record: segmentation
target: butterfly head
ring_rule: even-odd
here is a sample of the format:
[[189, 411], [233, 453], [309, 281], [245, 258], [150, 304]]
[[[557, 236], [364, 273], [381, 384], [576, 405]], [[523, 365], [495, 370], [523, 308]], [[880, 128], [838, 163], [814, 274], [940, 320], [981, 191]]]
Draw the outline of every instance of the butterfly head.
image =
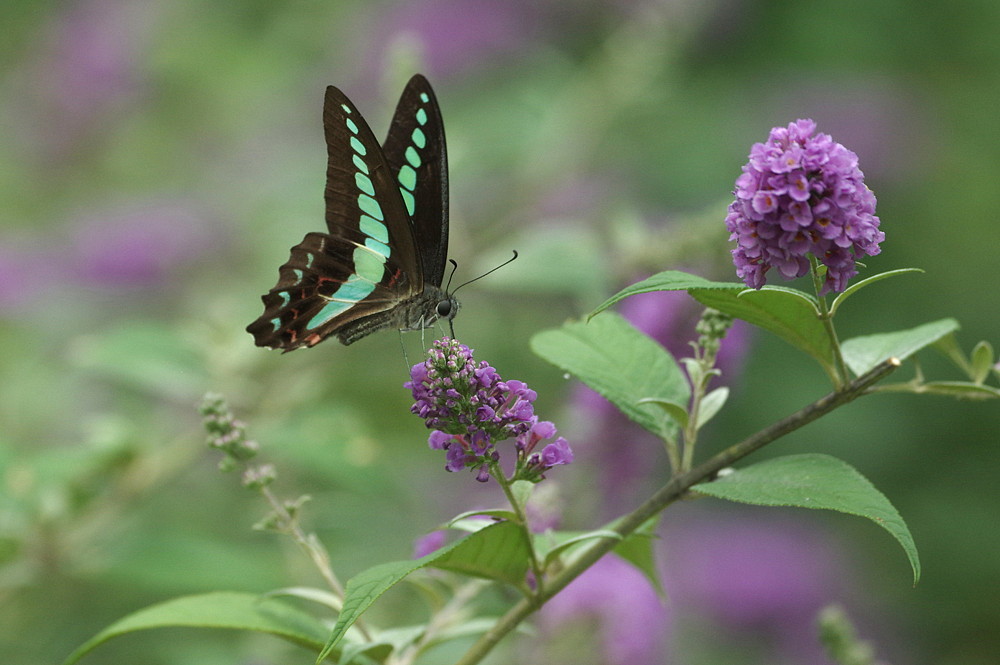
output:
[[448, 293], [445, 298], [440, 300], [435, 307], [435, 311], [438, 320], [447, 320], [452, 338], [455, 336], [454, 332], [453, 321], [460, 307], [459, 301], [453, 296]]

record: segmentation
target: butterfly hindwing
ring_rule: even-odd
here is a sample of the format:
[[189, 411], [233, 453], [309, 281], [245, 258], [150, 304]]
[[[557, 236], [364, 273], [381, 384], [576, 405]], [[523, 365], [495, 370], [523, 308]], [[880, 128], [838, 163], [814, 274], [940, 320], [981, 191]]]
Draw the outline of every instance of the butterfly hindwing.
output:
[[313, 346], [346, 325], [365, 317], [385, 316], [388, 324], [388, 313], [399, 300], [396, 290], [406, 289], [407, 272], [391, 257], [383, 264], [376, 256], [369, 260], [368, 270], [384, 270], [389, 276], [369, 291], [369, 281], [355, 277], [358, 267], [356, 258], [344, 252], [343, 239], [320, 233], [309, 233], [300, 244], [292, 248], [290, 258], [279, 270], [279, 282], [262, 299], [265, 306], [264, 314], [246, 329], [253, 334], [258, 345], [293, 350], [302, 346]]
[[428, 81], [420, 74], [412, 77], [406, 86], [397, 105], [383, 149], [386, 159], [397, 182], [412, 222], [425, 281], [436, 286], [441, 286], [447, 258], [449, 228], [448, 217], [448, 199], [447, 154], [443, 122], [438, 104]]
[[439, 289], [447, 252], [447, 198], [445, 145], [440, 113], [427, 80], [417, 74], [402, 94], [383, 150], [362, 115], [342, 92], [331, 85], [326, 92], [323, 120], [328, 153], [327, 181], [325, 190], [327, 233], [309, 233], [291, 252], [290, 258], [279, 270], [279, 283], [263, 297], [265, 312], [246, 329], [253, 334], [257, 345], [288, 350], [314, 345], [333, 334], [346, 344], [391, 324], [401, 328], [422, 327], [437, 318], [435, 308], [443, 298], [458, 305]]

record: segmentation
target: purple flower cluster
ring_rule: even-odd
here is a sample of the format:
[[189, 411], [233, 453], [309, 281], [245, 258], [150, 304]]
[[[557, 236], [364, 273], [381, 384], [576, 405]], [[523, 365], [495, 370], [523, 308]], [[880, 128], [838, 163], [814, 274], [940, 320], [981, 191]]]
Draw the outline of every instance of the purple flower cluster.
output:
[[537, 420], [532, 406], [537, 394], [524, 383], [516, 380], [503, 381], [494, 368], [484, 361], [475, 363], [471, 349], [455, 340], [446, 337], [434, 342], [426, 361], [413, 366], [410, 373], [411, 380], [403, 385], [412, 391], [414, 402], [410, 411], [424, 419], [427, 427], [434, 430], [427, 441], [432, 449], [446, 450], [446, 469], [453, 472], [468, 467], [478, 470], [477, 479], [484, 483], [489, 478], [490, 466], [500, 459], [495, 443], [516, 437], [517, 465], [516, 478], [539, 480], [544, 472], [553, 466], [570, 463], [573, 457], [567, 441], [560, 437], [537, 452], [538, 442], [555, 436], [556, 428], [551, 422]]
[[736, 181], [735, 200], [729, 207], [726, 224], [738, 246], [732, 251], [737, 273], [749, 287], [758, 289], [765, 284], [767, 271], [774, 266], [785, 279], [801, 277], [810, 270], [809, 254], [815, 256], [827, 269], [822, 293], [844, 290], [849, 279], [857, 273], [856, 260], [862, 256], [879, 254], [884, 234], [879, 228], [880, 219], [875, 215], [876, 198], [864, 182], [857, 155], [824, 133], [815, 133], [816, 125], [812, 120], [800, 119], [790, 125], [772, 129], [767, 142], [754, 144], [742, 174]]

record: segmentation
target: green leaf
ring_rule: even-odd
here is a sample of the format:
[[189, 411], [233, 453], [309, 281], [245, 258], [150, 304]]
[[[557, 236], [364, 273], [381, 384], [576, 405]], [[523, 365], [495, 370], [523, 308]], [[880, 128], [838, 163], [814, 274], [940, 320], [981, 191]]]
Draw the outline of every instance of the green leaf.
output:
[[697, 276], [678, 271], [665, 271], [630, 286], [611, 297], [591, 313], [591, 317], [630, 295], [665, 290], [685, 290], [699, 302], [771, 332], [815, 358], [829, 375], [836, 380], [838, 376], [833, 346], [825, 328], [819, 318], [819, 310], [815, 298], [801, 291], [784, 287], [767, 286], [759, 290], [748, 289], [744, 284], [713, 282]]
[[348, 581], [342, 611], [317, 661], [321, 662], [337, 646], [348, 630], [379, 597], [414, 571], [429, 566], [506, 582], [523, 589], [530, 553], [530, 545], [523, 529], [510, 522], [499, 522], [484, 528], [419, 559], [384, 563], [365, 570]]
[[877, 389], [881, 392], [906, 392], [916, 394], [930, 394], [969, 400], [980, 400], [1000, 398], [1000, 389], [985, 385], [968, 382], [946, 381], [934, 381], [921, 383], [910, 382], [880, 385]]
[[738, 470], [710, 482], [694, 485], [692, 491], [732, 501], [765, 506], [787, 506], [833, 510], [868, 518], [890, 533], [902, 546], [912, 567], [915, 585], [920, 576], [920, 564], [915, 544], [909, 531], [899, 514], [885, 496], [851, 466], [833, 457], [819, 454], [800, 454], [773, 459]]
[[747, 289], [743, 283], [723, 283], [713, 282], [698, 276], [678, 271], [664, 271], [627, 287], [610, 298], [600, 305], [588, 315], [588, 321], [601, 312], [627, 297], [647, 292], [699, 289], [725, 289], [739, 292]]
[[536, 536], [537, 550], [544, 558], [545, 565], [549, 566], [557, 556], [563, 556], [568, 562], [574, 558], [576, 547], [590, 540], [601, 538], [609, 538], [619, 540], [613, 549], [614, 553], [637, 568], [650, 582], [658, 593], [664, 593], [658, 575], [654, 551], [655, 529], [660, 517], [656, 515], [631, 534], [624, 538], [612, 528], [621, 520], [615, 520], [602, 528], [587, 532], [550, 532]]
[[697, 425], [698, 429], [702, 428], [705, 424], [721, 410], [728, 398], [730, 390], [726, 387], [720, 387], [710, 392], [703, 397], [700, 406]]
[[979, 342], [973, 349], [970, 355], [970, 366], [971, 364], [970, 378], [974, 383], [981, 384], [985, 381], [993, 367], [995, 358], [993, 347], [985, 340]]
[[492, 525], [492, 521], [481, 518], [485, 517], [500, 520], [516, 521], [517, 517], [516, 513], [509, 509], [485, 509], [481, 510], [476, 510], [466, 511], [456, 516], [443, 525], [444, 528], [451, 528], [471, 532], [475, 532]]
[[437, 568], [508, 583], [519, 588], [523, 588], [531, 552], [525, 531], [522, 527], [512, 522], [504, 521], [487, 527], [459, 541], [458, 546], [441, 553], [441, 550], [430, 555], [429, 565]]
[[660, 408], [652, 404], [638, 402], [647, 397], [682, 404], [689, 403], [688, 384], [672, 356], [659, 344], [636, 329], [621, 316], [609, 312], [587, 323], [570, 321], [560, 328], [539, 332], [531, 340], [532, 350], [543, 359], [572, 374], [610, 401], [629, 418], [660, 437], [669, 436], [670, 428]]
[[326, 631], [318, 621], [311, 616], [279, 600], [263, 598], [259, 595], [233, 592], [217, 592], [177, 598], [145, 608], [120, 619], [96, 635], [75, 651], [62, 664], [71, 665], [98, 646], [115, 637], [138, 631], [164, 627], [185, 627], [247, 630], [271, 634], [314, 650], [318, 649], [323, 645]]
[[973, 371], [970, 363], [961, 349], [954, 334], [948, 334], [937, 340], [932, 346], [937, 351], [941, 353], [965, 374], [971, 376]]
[[655, 530], [659, 521], [659, 514], [646, 522], [615, 547], [613, 551], [619, 556], [630, 563], [643, 573], [660, 595], [665, 595], [657, 569], [654, 547], [656, 537]]
[[911, 273], [923, 273], [923, 269], [913, 268], [904, 268], [880, 273], [861, 280], [848, 287], [845, 291], [841, 293], [833, 300], [830, 311], [832, 317], [844, 301], [851, 295], [863, 288], [869, 285], [887, 278], [899, 275]]
[[526, 480], [518, 480], [511, 484], [511, 493], [520, 509], [524, 510], [534, 490], [535, 484]]
[[816, 359], [831, 377], [837, 377], [835, 356], [832, 344], [825, 328], [819, 318], [819, 313], [815, 299], [804, 292], [783, 287], [765, 287], [758, 291], [745, 289], [739, 292], [732, 290], [690, 290], [689, 294], [699, 302], [771, 332]]
[[654, 404], [660, 407], [665, 412], [667, 416], [674, 420], [680, 428], [686, 427], [688, 420], [688, 415], [687, 408], [683, 405], [663, 399], [655, 398], [645, 398], [638, 400], [638, 404]]
[[598, 529], [593, 531], [583, 532], [551, 531], [535, 536], [536, 550], [543, 561], [543, 566], [547, 567], [559, 556], [575, 546], [588, 541], [600, 538], [607, 538], [622, 540], [621, 535], [614, 531], [607, 529]]
[[960, 327], [958, 322], [950, 317], [921, 325], [911, 329], [887, 333], [856, 337], [843, 342], [841, 348], [845, 363], [855, 374], [860, 376], [888, 358], [893, 357], [904, 360], [919, 350], [931, 345]]

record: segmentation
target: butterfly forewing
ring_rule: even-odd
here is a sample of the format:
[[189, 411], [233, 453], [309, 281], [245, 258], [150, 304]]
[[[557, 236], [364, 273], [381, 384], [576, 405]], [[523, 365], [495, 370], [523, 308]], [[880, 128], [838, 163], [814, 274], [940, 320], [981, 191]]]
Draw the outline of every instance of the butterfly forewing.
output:
[[325, 195], [328, 233], [309, 233], [291, 252], [290, 258], [279, 270], [279, 283], [264, 296], [265, 313], [248, 327], [257, 345], [288, 350], [314, 345], [334, 333], [346, 344], [386, 326], [419, 327], [435, 319], [434, 308], [443, 294], [438, 294], [447, 252], [447, 198], [445, 145], [440, 113], [427, 80], [417, 74], [404, 89], [383, 150], [359, 112], [341, 91], [331, 86], [326, 91], [323, 120], [328, 153], [328, 165]]
[[410, 79], [399, 100], [383, 149], [386, 159], [397, 182], [412, 222], [425, 281], [436, 286], [441, 286], [447, 258], [449, 226], [448, 221], [448, 198], [447, 153], [442, 117], [434, 93], [425, 77], [418, 74]]

